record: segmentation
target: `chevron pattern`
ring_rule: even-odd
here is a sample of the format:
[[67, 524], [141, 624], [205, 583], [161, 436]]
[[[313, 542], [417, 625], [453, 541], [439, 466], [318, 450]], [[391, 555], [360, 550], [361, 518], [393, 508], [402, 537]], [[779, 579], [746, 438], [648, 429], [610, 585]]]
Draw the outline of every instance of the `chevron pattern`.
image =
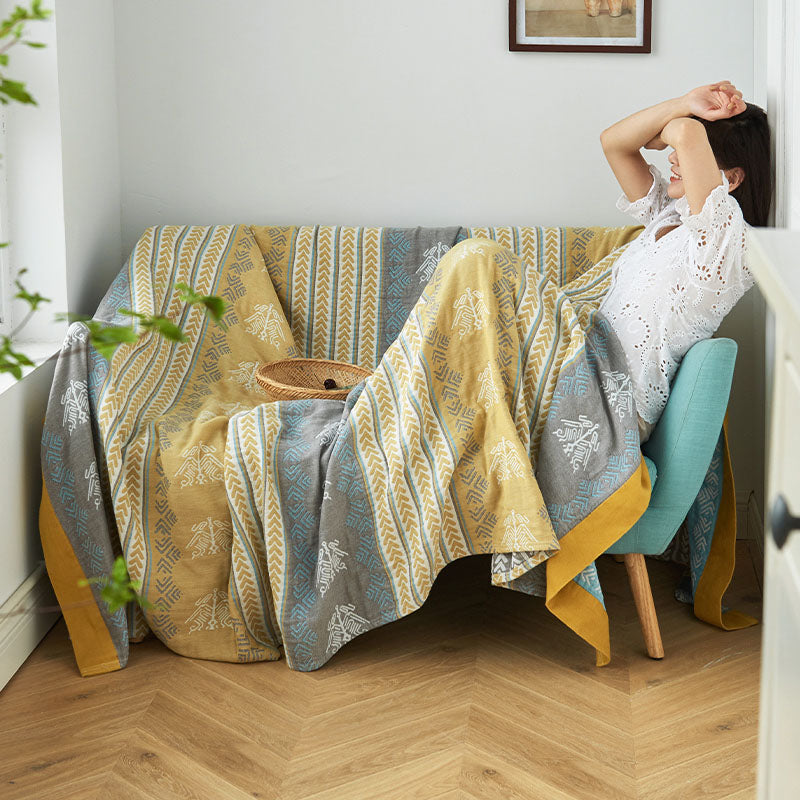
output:
[[[75, 494], [75, 478], [73, 473], [66, 465], [63, 454], [64, 444], [63, 437], [45, 432], [42, 439], [42, 466], [52, 481], [59, 486], [59, 497], [74, 526], [74, 530], [82, 548], [87, 547], [87, 511], [77, 501]], [[92, 558], [89, 563], [95, 574], [99, 574], [105, 564]]]
[[380, 327], [380, 340], [379, 353], [383, 353], [398, 336], [409, 315], [409, 309], [404, 301], [404, 294], [412, 282], [412, 278], [405, 266], [404, 259], [411, 248], [411, 243], [402, 230], [389, 229], [385, 231], [384, 272], [384, 298], [382, 304], [382, 319]]
[[[245, 414], [229, 430], [234, 446], [226, 449], [225, 477], [230, 515], [234, 531], [231, 555], [231, 570], [228, 589], [241, 619], [233, 624], [242, 624], [247, 631], [238, 633], [237, 642], [248, 641], [247, 651], [256, 646], [265, 647], [278, 657], [277, 646], [280, 642], [276, 633], [279, 629], [276, 620], [270, 592], [270, 579], [264, 568], [267, 562], [263, 530], [259, 516], [252, 511], [256, 508], [264, 508], [263, 497], [257, 497], [265, 485], [263, 477], [257, 473], [263, 466], [259, 458], [242, 461], [242, 450], [257, 454], [258, 442], [254, 415]], [[249, 463], [256, 474], [255, 481], [250, 478], [245, 463]], [[244, 660], [255, 660], [251, 651]], [[241, 653], [242, 649], [239, 645], [236, 652]], [[269, 516], [267, 522], [275, 522]]]
[[177, 628], [170, 618], [169, 612], [182, 595], [181, 590], [174, 581], [171, 573], [181, 554], [180, 549], [176, 547], [172, 538], [172, 530], [177, 519], [169, 504], [167, 496], [169, 481], [164, 474], [161, 464], [157, 461], [156, 468], [157, 479], [154, 489], [155, 522], [153, 526], [154, 534], [153, 542], [156, 571], [163, 575], [155, 580], [157, 604], [165, 610], [156, 616], [154, 621], [167, 640], [177, 634]]
[[134, 307], [142, 313], [153, 313], [154, 303], [149, 282], [140, 279], [148, 274], [155, 247], [155, 228], [147, 228], [137, 244], [131, 256], [132, 267], [131, 272], [132, 279], [131, 294], [134, 300]]
[[311, 339], [309, 356], [315, 358], [329, 358], [329, 346], [333, 324], [333, 297], [335, 293], [333, 286], [338, 272], [336, 262], [336, 227], [320, 226], [318, 230], [314, 291], [311, 300], [312, 306]]
[[343, 534], [355, 534], [349, 539], [356, 542], [355, 559], [369, 577], [364, 594], [387, 620], [391, 619], [394, 608], [394, 598], [386, 575], [381, 557], [377, 550], [369, 512], [369, 503], [361, 476], [357, 458], [350, 440], [345, 439], [341, 444], [342, 457], [329, 473], [335, 491], [344, 492], [348, 499], [349, 509], [345, 519]]
[[[598, 562], [612, 621], [615, 658], [607, 668], [590, 668], [583, 643], [553, 620], [536, 598], [486, 586], [487, 558], [479, 556], [457, 562], [444, 570], [423, 610], [403, 620], [365, 634], [347, 645], [324, 669], [308, 674], [289, 671], [285, 663], [231, 664], [177, 657], [153, 637], [134, 647], [128, 669], [84, 680], [77, 676], [63, 622], [59, 622], [0, 695], [0, 794], [6, 800], [171, 800], [177, 797], [279, 800], [445, 800], [655, 800], [750, 800], [755, 797], [760, 629], [725, 633], [697, 621], [670, 596], [680, 569], [668, 562], [648, 562], [667, 653], [663, 662], [646, 658], [623, 566], [605, 558]], [[761, 589], [750, 553], [740, 541], [731, 602], [758, 615]]]
[[410, 568], [407, 554], [402, 544], [403, 538], [387, 501], [390, 496], [390, 488], [387, 481], [386, 465], [374, 437], [375, 414], [373, 403], [362, 403], [351, 415], [355, 429], [355, 443], [364, 467], [364, 474], [370, 476], [370, 485], [369, 489], [372, 506], [371, 512], [376, 522], [375, 526], [379, 546], [395, 584], [398, 612], [402, 614], [409, 614], [418, 607], [410, 580]]
[[336, 302], [337, 315], [335, 328], [332, 332], [333, 352], [332, 359], [354, 363], [356, 356], [357, 333], [360, 327], [357, 307], [361, 272], [359, 256], [361, 233], [361, 229], [352, 227], [341, 227], [339, 235], [339, 269]]
[[103, 307], [109, 311], [117, 311], [122, 308], [131, 308], [131, 294], [130, 279], [128, 271], [123, 268], [112, 283], [103, 300]]
[[701, 575], [710, 551], [713, 534], [712, 522], [705, 516], [710, 513], [716, 515], [719, 504], [719, 497], [715, 497], [714, 491], [722, 484], [722, 476], [723, 468], [722, 463], [723, 455], [722, 442], [718, 441], [707, 472], [707, 480], [698, 495], [696, 503], [690, 510], [687, 516], [687, 525], [692, 535], [693, 542], [692, 553], [692, 583], [694, 588]]
[[286, 279], [289, 271], [288, 267], [290, 262], [296, 229], [289, 226], [252, 226], [252, 230], [256, 244], [264, 258], [264, 269], [268, 274], [285, 313], [288, 308], [287, 290]]
[[314, 259], [316, 232], [316, 226], [304, 226], [298, 230], [294, 251], [294, 260], [291, 266], [290, 291], [288, 299], [288, 306], [290, 310], [290, 322], [295, 343], [303, 352], [307, 352], [308, 346], [308, 324], [309, 306], [313, 277], [312, 272]]
[[380, 311], [382, 260], [382, 230], [378, 228], [363, 228], [361, 282], [359, 300], [357, 304], [359, 316], [357, 325], [358, 331], [358, 352], [355, 363], [372, 369], [378, 362], [378, 343]]

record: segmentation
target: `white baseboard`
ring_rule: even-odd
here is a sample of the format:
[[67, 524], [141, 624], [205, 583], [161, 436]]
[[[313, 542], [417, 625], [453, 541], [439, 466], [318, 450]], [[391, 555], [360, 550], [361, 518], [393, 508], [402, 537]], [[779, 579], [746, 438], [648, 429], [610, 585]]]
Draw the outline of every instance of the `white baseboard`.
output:
[[37, 609], [58, 604], [43, 563], [41, 564], [0, 608], [0, 690], [5, 686], [61, 615], [59, 611], [41, 612]]

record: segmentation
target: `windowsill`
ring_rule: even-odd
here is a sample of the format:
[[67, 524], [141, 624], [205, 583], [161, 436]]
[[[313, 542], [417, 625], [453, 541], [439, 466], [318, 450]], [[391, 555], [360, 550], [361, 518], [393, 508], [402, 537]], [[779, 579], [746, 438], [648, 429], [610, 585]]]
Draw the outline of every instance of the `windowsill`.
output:
[[34, 372], [37, 368], [59, 354], [62, 344], [62, 340], [48, 341], [14, 342], [14, 346], [19, 352], [23, 353], [34, 362], [34, 367], [24, 367], [22, 377], [19, 381], [11, 375], [7, 373], [0, 374], [0, 395], [21, 381], [25, 380], [26, 376]]

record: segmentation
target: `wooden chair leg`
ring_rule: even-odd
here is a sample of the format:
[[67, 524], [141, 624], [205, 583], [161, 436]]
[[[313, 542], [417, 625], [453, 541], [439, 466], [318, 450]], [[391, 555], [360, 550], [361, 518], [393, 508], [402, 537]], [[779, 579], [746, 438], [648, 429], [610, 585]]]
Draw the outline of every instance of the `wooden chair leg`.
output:
[[624, 562], [626, 567], [648, 654], [651, 658], [660, 659], [664, 657], [664, 652], [649, 580], [643, 554], [638, 553], [624, 554]]

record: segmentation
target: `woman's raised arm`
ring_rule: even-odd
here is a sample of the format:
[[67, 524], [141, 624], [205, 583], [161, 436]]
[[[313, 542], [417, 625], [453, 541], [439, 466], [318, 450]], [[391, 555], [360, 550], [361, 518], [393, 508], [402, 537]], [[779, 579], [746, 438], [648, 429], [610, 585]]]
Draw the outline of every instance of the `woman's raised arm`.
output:
[[667, 146], [659, 135], [672, 120], [693, 115], [709, 120], [727, 118], [745, 109], [740, 93], [730, 82], [723, 81], [694, 89], [683, 96], [668, 100], [628, 116], [603, 131], [600, 138], [604, 153], [622, 189], [631, 202], [647, 195], [653, 181], [647, 164], [640, 152], [641, 148], [662, 149]]
[[[709, 142], [704, 125], [698, 119], [678, 118], [667, 123], [660, 137], [665, 144], [674, 148], [677, 158], [686, 199], [692, 215], [700, 214], [706, 199], [713, 189], [722, 185], [720, 170]], [[729, 182], [734, 189], [741, 177], [737, 176]]]
[[600, 138], [605, 156], [619, 184], [629, 201], [633, 202], [647, 195], [653, 181], [648, 165], [639, 150], [652, 142], [660, 150], [657, 139], [665, 126], [674, 119], [687, 116], [691, 112], [684, 98], [674, 98], [632, 114], [603, 131]]

